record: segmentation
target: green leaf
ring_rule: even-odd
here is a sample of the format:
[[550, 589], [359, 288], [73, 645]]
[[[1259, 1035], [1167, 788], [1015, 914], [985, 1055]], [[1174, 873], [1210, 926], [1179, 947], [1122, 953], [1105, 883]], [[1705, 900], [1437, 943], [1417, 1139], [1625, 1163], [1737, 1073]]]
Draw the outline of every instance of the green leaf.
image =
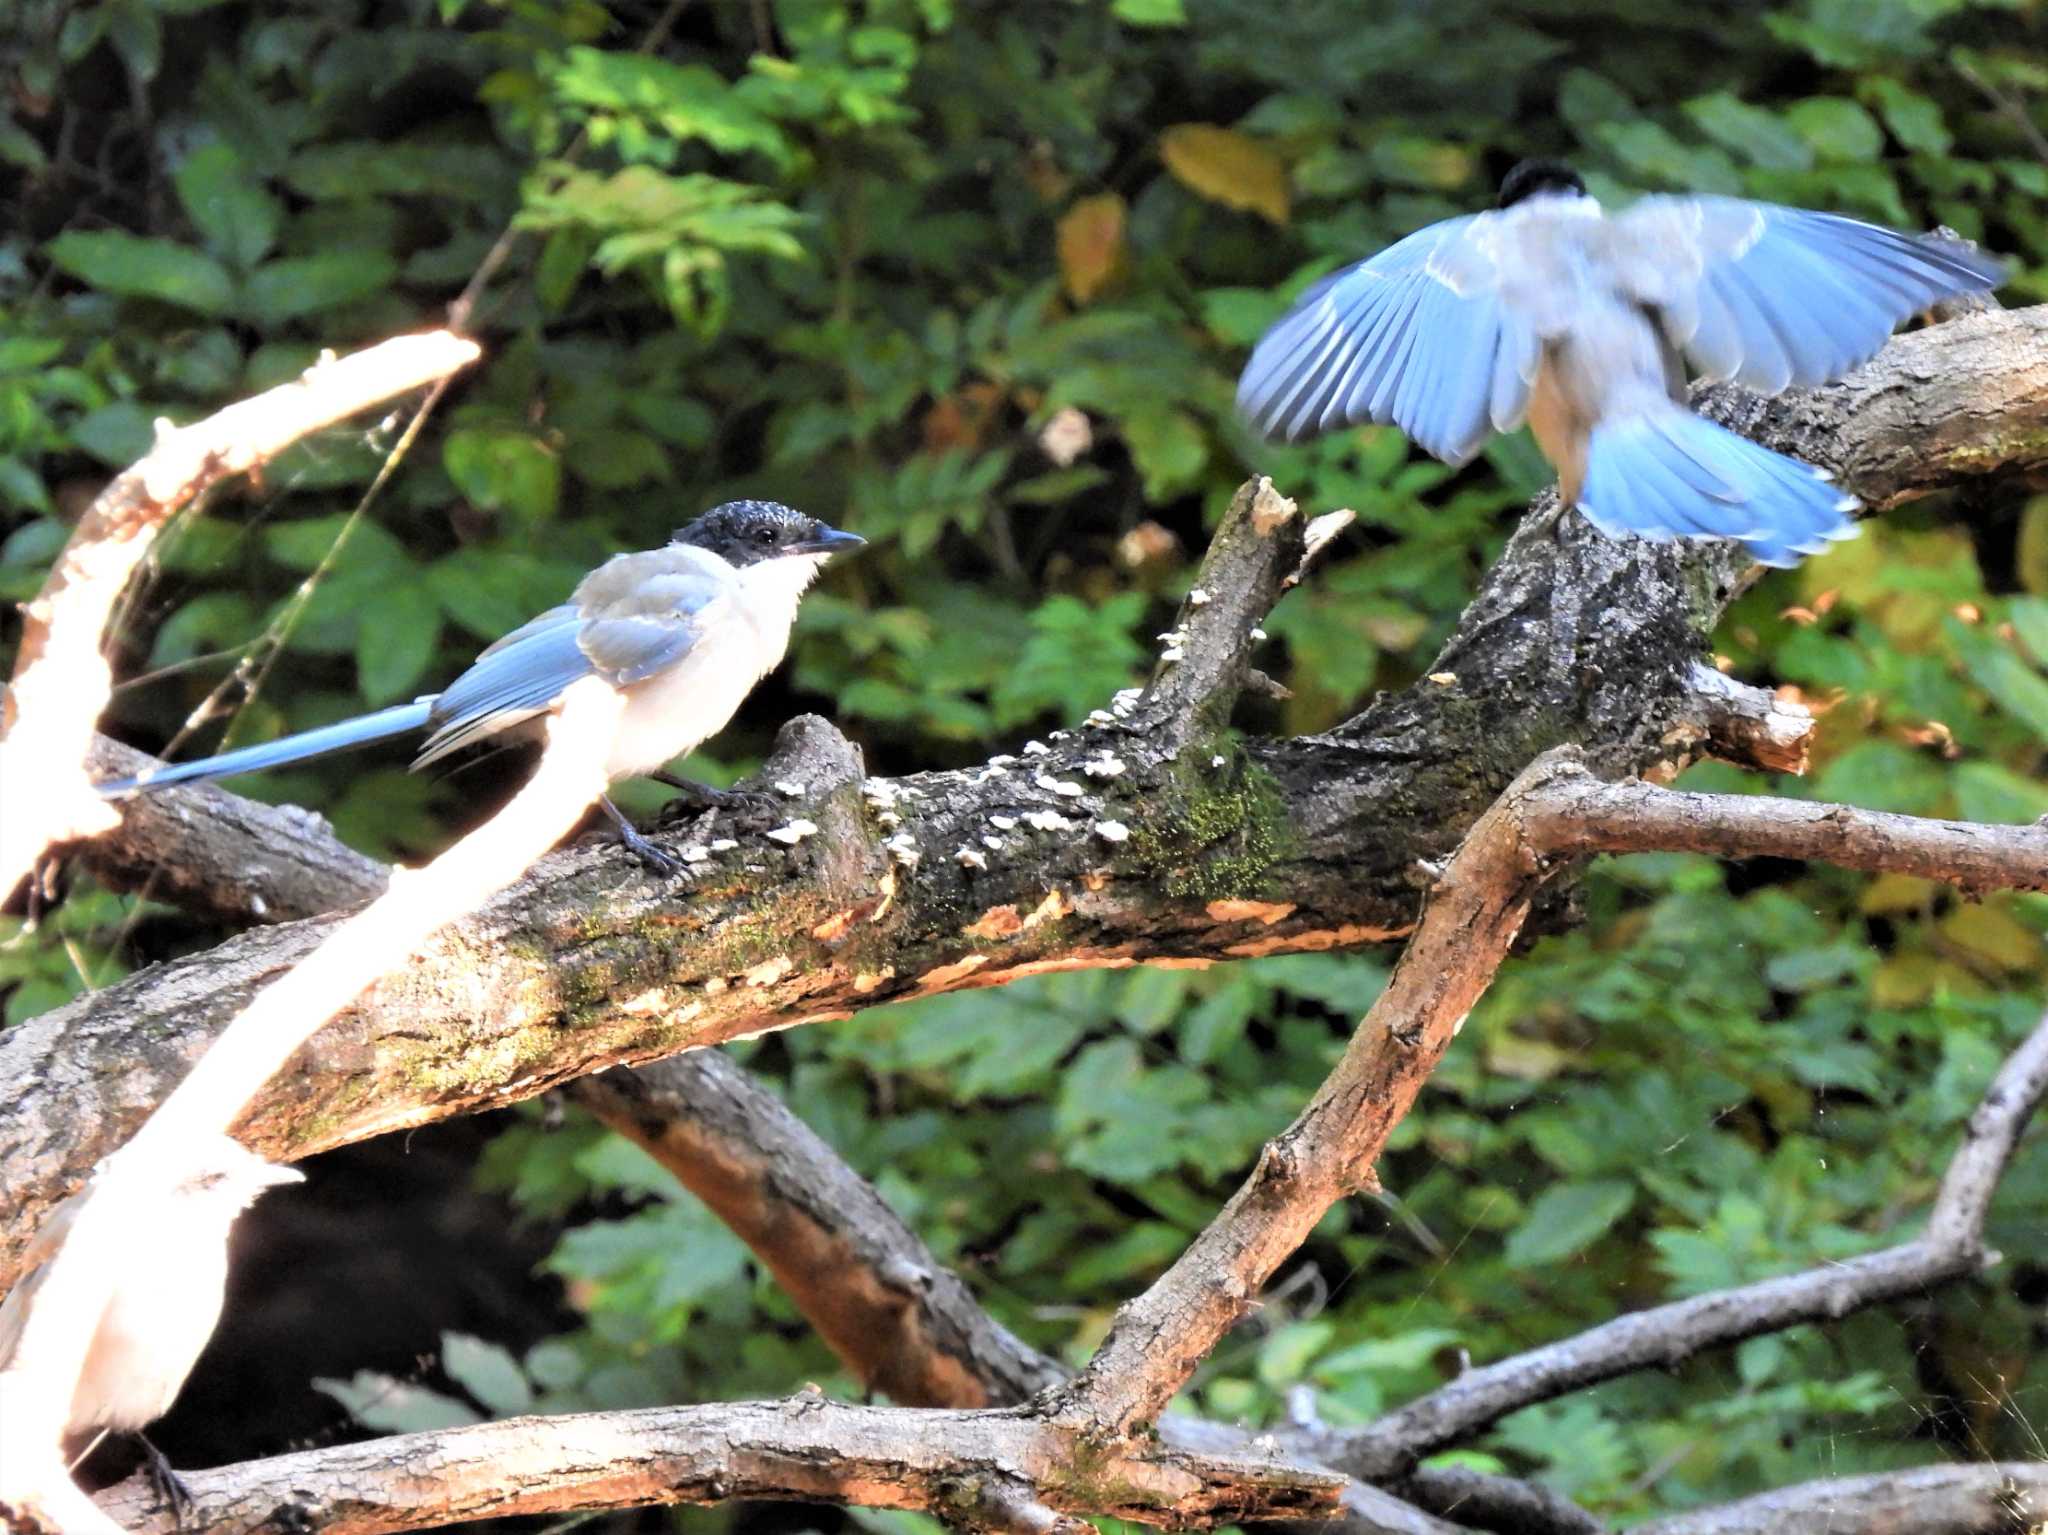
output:
[[2032, 729], [2044, 742], [2048, 742], [2048, 675], [2032, 667], [2011, 647], [1977, 627], [1951, 620], [1945, 625], [1972, 678], [1990, 694], [2009, 715]]
[[2048, 670], [2048, 597], [2015, 597], [2008, 606], [2008, 618], [2020, 640], [2037, 664]]
[[233, 282], [220, 262], [196, 250], [166, 240], [139, 237], [116, 231], [72, 231], [57, 236], [44, 249], [58, 268], [95, 287], [118, 295], [152, 298], [210, 315], [224, 313], [233, 303]]
[[156, 77], [162, 63], [162, 32], [160, 19], [153, 9], [142, 3], [121, 3], [117, 0], [102, 7], [108, 14], [107, 37], [131, 73], [137, 80], [148, 82]]
[[120, 401], [90, 412], [71, 425], [70, 436], [74, 444], [110, 468], [125, 470], [149, 451], [155, 436], [154, 424], [149, 412], [134, 402]]
[[1930, 758], [1891, 741], [1863, 741], [1826, 766], [1814, 783], [1816, 798], [1846, 803], [1866, 809], [1912, 814], [1929, 814], [1939, 807], [1943, 791], [1943, 772]]
[[533, 1392], [518, 1362], [508, 1350], [470, 1335], [451, 1331], [442, 1333], [441, 1362], [448, 1375], [474, 1399], [498, 1417], [516, 1416], [532, 1409]]
[[337, 1401], [363, 1427], [388, 1432], [422, 1432], [466, 1426], [482, 1421], [481, 1416], [465, 1404], [436, 1391], [378, 1372], [360, 1369], [348, 1380], [315, 1376], [312, 1387]]
[[1907, 150], [1934, 155], [1948, 155], [1953, 147], [1953, 137], [1946, 125], [1942, 109], [1937, 103], [1889, 76], [1875, 75], [1865, 79], [1859, 88], [1869, 97], [1874, 99], [1891, 133]]
[[2048, 817], [2048, 786], [1990, 762], [1966, 762], [1955, 768], [1954, 785], [1958, 815], [1971, 822], [1997, 824], [2025, 824]]
[[516, 549], [472, 546], [452, 552], [429, 568], [427, 580], [448, 616], [479, 640], [492, 641], [567, 597], [584, 570], [574, 562], [548, 558]]
[[381, 578], [410, 568], [410, 557], [394, 537], [374, 522], [341, 514], [276, 523], [263, 531], [264, 546], [271, 558], [290, 569], [309, 572], [324, 561], [345, 536], [346, 541], [334, 556], [336, 563], [368, 570]]
[[1522, 1225], [1508, 1238], [1504, 1255], [1509, 1267], [1524, 1268], [1555, 1262], [1574, 1255], [1601, 1237], [1628, 1211], [1635, 1198], [1635, 1184], [1622, 1180], [1608, 1179], [1555, 1185], [1545, 1191], [1530, 1209]]
[[47, 490], [40, 475], [28, 465], [12, 455], [0, 455], [0, 507], [15, 513], [25, 510], [48, 513], [53, 509]]
[[1183, 27], [1187, 24], [1184, 0], [1112, 0], [1111, 13], [1120, 21], [1132, 27], [1155, 28]]
[[332, 250], [309, 256], [281, 258], [265, 263], [250, 274], [245, 284], [242, 309], [256, 323], [272, 325], [366, 298], [388, 285], [396, 274], [396, 261], [386, 252], [367, 250]]
[[280, 203], [256, 179], [235, 149], [225, 143], [213, 143], [189, 155], [173, 174], [181, 204], [210, 249], [237, 268], [246, 269], [258, 262], [274, 245], [283, 213]]
[[438, 652], [441, 618], [439, 603], [425, 584], [404, 584], [381, 593], [363, 613], [355, 647], [360, 692], [368, 703], [377, 707], [413, 692]]
[[642, 116], [671, 139], [700, 139], [724, 153], [760, 152], [778, 165], [787, 164], [793, 152], [777, 123], [754, 107], [744, 92], [702, 64], [681, 65], [653, 56], [583, 47], [570, 48], [552, 83], [559, 97], [567, 103]]
[[452, 432], [443, 448], [443, 466], [460, 491], [482, 510], [506, 512], [523, 530], [531, 531], [555, 517], [561, 486], [561, 461], [530, 435], [498, 429], [472, 428]]
[[1795, 103], [1785, 114], [1787, 120], [1824, 160], [1855, 162], [1874, 160], [1883, 149], [1883, 131], [1869, 113], [1854, 101], [1842, 98], [1816, 97]]
[[1805, 139], [1775, 113], [1750, 105], [1725, 90], [1685, 102], [1684, 109], [1701, 130], [1724, 146], [1764, 169], [1805, 170], [1813, 164], [1813, 154]]
[[229, 591], [203, 593], [180, 607], [158, 630], [148, 660], [152, 668], [174, 664], [202, 654], [241, 644], [255, 634], [259, 626], [254, 605], [244, 593]]
[[566, 448], [568, 470], [586, 484], [602, 489], [618, 490], [652, 482], [666, 482], [672, 479], [671, 463], [658, 442], [644, 433], [618, 429], [598, 428], [569, 435]]

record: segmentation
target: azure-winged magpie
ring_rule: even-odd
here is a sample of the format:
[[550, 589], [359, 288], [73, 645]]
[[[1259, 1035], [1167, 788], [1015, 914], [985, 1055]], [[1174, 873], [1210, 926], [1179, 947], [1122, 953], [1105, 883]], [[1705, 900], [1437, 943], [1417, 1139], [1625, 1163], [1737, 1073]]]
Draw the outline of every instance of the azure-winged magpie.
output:
[[1852, 532], [1855, 500], [1829, 485], [1823, 472], [1759, 447], [1688, 410], [1687, 371], [1770, 394], [1829, 381], [1873, 356], [1901, 321], [1941, 299], [1996, 288], [2005, 270], [1957, 241], [1904, 234], [1841, 216], [1718, 196], [1649, 196], [1608, 217], [1568, 165], [1529, 160], [1504, 179], [1497, 209], [1435, 223], [1316, 284], [1258, 343], [1238, 385], [1239, 407], [1267, 435], [1296, 438], [1359, 421], [1394, 422], [1432, 454], [1454, 465], [1470, 460], [1490, 435], [1527, 423], [1560, 477], [1562, 496], [1609, 536], [1739, 538], [1762, 563], [1786, 566]]
[[[270, 768], [414, 731], [429, 731], [413, 765], [420, 768], [485, 738], [535, 736], [544, 717], [570, 685], [589, 675], [601, 676], [627, 696], [606, 767], [611, 779], [650, 775], [723, 729], [755, 684], [782, 660], [800, 599], [828, 557], [866, 541], [777, 502], [738, 501], [722, 504], [682, 529], [661, 549], [617, 555], [582, 579], [570, 598], [490, 645], [445, 691], [365, 716], [100, 786], [109, 796]], [[627, 847], [652, 869], [673, 874], [681, 865], [640, 836], [608, 797], [599, 799]]]

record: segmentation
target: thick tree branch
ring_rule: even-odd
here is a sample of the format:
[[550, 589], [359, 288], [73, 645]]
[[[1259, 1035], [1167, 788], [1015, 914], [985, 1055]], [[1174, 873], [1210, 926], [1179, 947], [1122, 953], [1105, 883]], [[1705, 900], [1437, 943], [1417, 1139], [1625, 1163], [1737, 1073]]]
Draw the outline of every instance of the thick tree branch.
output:
[[1674, 1366], [1704, 1349], [1807, 1323], [1826, 1321], [1976, 1273], [1997, 1259], [1982, 1246], [1989, 1204], [2026, 1123], [2048, 1090], [2048, 1016], [2002, 1066], [1967, 1125], [1920, 1238], [1877, 1252], [1793, 1274], [1635, 1312], [1560, 1341], [1472, 1371], [1360, 1429], [1311, 1437], [1314, 1458], [1376, 1484], [1403, 1475], [1424, 1457], [1476, 1434], [1514, 1411], [1639, 1369]]
[[[341, 843], [323, 817], [293, 805], [266, 805], [206, 783], [159, 788], [124, 803], [119, 825], [77, 849], [76, 856], [105, 883], [117, 889], [143, 889], [159, 899], [204, 916], [234, 924], [274, 923], [329, 914], [374, 898], [388, 885], [389, 868]], [[103, 736], [95, 736], [86, 763], [95, 780], [136, 775], [157, 760]]]
[[1823, 1531], [1828, 1535], [2032, 1535], [2048, 1518], [2048, 1461], [1932, 1466], [1803, 1484], [1720, 1507], [1655, 1520], [1634, 1527], [1630, 1535], [1794, 1535], [1798, 1532]]
[[571, 1094], [611, 1126], [642, 1145], [693, 1191], [759, 1256], [830, 1347], [870, 1386], [901, 1404], [966, 1408], [1015, 1404], [1066, 1378], [1065, 1370], [1019, 1341], [982, 1310], [957, 1276], [942, 1265], [868, 1184], [808, 1127], [738, 1066], [715, 1051], [701, 1051], [631, 1071], [615, 1070], [575, 1083]]
[[[824, 830], [792, 848], [751, 833], [716, 851], [717, 822], [671, 840], [702, 849], [698, 885], [685, 892], [650, 882], [608, 850], [565, 851], [422, 953], [407, 974], [376, 986], [301, 1056], [298, 1071], [252, 1109], [244, 1138], [272, 1155], [292, 1155], [518, 1098], [606, 1065], [644, 1061], [749, 1032], [829, 1018], [882, 1001], [1064, 968], [1220, 959], [1363, 944], [1407, 931], [1424, 875], [1522, 766], [1550, 745], [1575, 741], [1602, 778], [1652, 771], [1695, 749], [1723, 709], [1694, 686], [1704, 635], [1743, 574], [1725, 550], [1607, 541], [1573, 518], [1518, 533], [1427, 678], [1327, 735], [1286, 741], [1157, 741], [1132, 712], [980, 769], [858, 784], [854, 773], [777, 774], [808, 785], [792, 809]], [[258, 932], [127, 981], [0, 1037], [0, 1153], [31, 1222], [136, 1121], [256, 983], [318, 942], [319, 923]], [[1854, 379], [1776, 407], [1757, 426], [1766, 442], [1825, 451], [1866, 499], [1883, 502], [1945, 477], [2041, 470], [2048, 454], [2048, 308], [1968, 318], [1899, 339]], [[0, 1238], [0, 1276], [10, 1274], [21, 1238], [20, 1219]], [[1283, 566], [1280, 537], [1230, 543]]]
[[[988, 1319], [871, 1188], [761, 1086], [725, 1058], [707, 1052], [634, 1073], [616, 1072], [578, 1084], [576, 1094], [610, 1123], [636, 1138], [726, 1217], [779, 1277], [851, 1368], [905, 1404], [954, 1406], [1016, 1403], [1061, 1372]], [[1539, 1486], [1449, 1469], [1418, 1468], [1392, 1484], [1405, 1497], [1472, 1528], [1569, 1535], [1600, 1529], [1597, 1521]], [[2024, 1116], [2004, 1114], [2005, 1094], [1994, 1089], [1951, 1167], [1929, 1236], [1941, 1240], [1944, 1225], [1981, 1231], [1984, 1212]], [[1345, 1495], [1351, 1530], [1420, 1535], [1452, 1528], [1356, 1482]], [[1245, 1444], [1243, 1432], [1169, 1416], [1159, 1425], [1167, 1443], [1184, 1450], [1234, 1454]], [[1555, 807], [1532, 801], [1528, 824], [1540, 836], [1570, 826], [1554, 812], [1583, 793], [1601, 796], [1614, 787], [1562, 772], [1555, 781]], [[1011, 1529], [1054, 1517], [1012, 1488], [987, 1507], [989, 1519], [1008, 1508]], [[1952, 1468], [1932, 1468], [1897, 1481], [1904, 1491], [1950, 1487]], [[169, 823], [173, 836], [206, 838], [209, 824], [204, 811]], [[1653, 826], [1659, 801], [1687, 799], [1635, 785], [1620, 787], [1647, 804]], [[248, 818], [273, 813], [243, 802], [221, 833], [232, 842]], [[346, 852], [334, 844], [309, 850], [315, 866]], [[1298, 1457], [1300, 1435], [1282, 1432], [1278, 1441]], [[1929, 1519], [1950, 1505], [1927, 1490]], [[300, 897], [318, 900], [318, 879]], [[201, 895], [207, 904], [225, 904], [226, 896]], [[1787, 1528], [1783, 1522], [1731, 1528]], [[1777, 1494], [1755, 1506], [1776, 1507]]]
[[[185, 1476], [195, 1497], [198, 1528], [232, 1530], [282, 1522], [326, 1535], [378, 1535], [482, 1518], [660, 1504], [710, 1504], [740, 1497], [922, 1510], [974, 1528], [1007, 1527], [999, 1511], [1035, 1501], [1066, 1515], [1100, 1514], [1175, 1528], [1207, 1527], [1255, 1519], [1327, 1518], [1339, 1511], [1345, 1484], [1339, 1476], [1254, 1458], [1195, 1455], [1146, 1446], [1122, 1454], [1085, 1443], [1077, 1435], [1020, 1411], [947, 1412], [854, 1406], [802, 1395], [782, 1402], [723, 1404], [504, 1421], [297, 1454]], [[103, 1498], [105, 1508], [132, 1531], [169, 1531], [146, 1492], [130, 1483]]]
[[99, 645], [112, 607], [169, 515], [224, 477], [249, 470], [309, 433], [462, 369], [481, 354], [475, 343], [444, 331], [391, 339], [344, 359], [327, 358], [295, 380], [182, 429], [160, 422], [156, 444], [142, 460], [113, 480], [88, 508], [37, 597], [24, 608], [24, 626], [11, 689], [0, 703], [0, 898], [11, 891], [45, 849], [67, 840], [96, 834], [114, 825], [118, 814], [95, 793], [82, 770], [93, 725], [109, 695], [112, 677]]

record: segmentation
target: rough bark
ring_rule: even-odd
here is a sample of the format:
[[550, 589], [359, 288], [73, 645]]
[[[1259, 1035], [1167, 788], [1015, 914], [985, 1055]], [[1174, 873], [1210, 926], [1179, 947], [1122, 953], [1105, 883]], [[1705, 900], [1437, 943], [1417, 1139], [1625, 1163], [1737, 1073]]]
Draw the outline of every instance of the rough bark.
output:
[[1584, 774], [1558, 784], [1540, 801], [1528, 833], [1536, 846], [1554, 855], [1682, 850], [1735, 860], [1758, 857], [1820, 861], [1863, 871], [1899, 873], [1948, 884], [1973, 894], [2004, 888], [2048, 892], [2048, 822], [2020, 825], [1968, 823], [1861, 810], [1841, 805], [1761, 796], [1735, 796], [1674, 792], [1638, 782], [1606, 783]]
[[[1726, 707], [1694, 686], [1707, 631], [1745, 573], [1728, 548], [1617, 542], [1538, 511], [1515, 536], [1427, 678], [1323, 736], [1252, 742], [1165, 727], [1149, 704], [1053, 741], [1053, 750], [968, 770], [862, 783], [853, 756], [817, 725], [793, 732], [773, 774], [807, 786], [790, 808], [822, 829], [793, 847], [718, 821], [669, 840], [706, 848], [693, 889], [660, 886], [606, 848], [559, 852], [478, 915], [443, 932], [407, 972], [382, 982], [312, 1043], [240, 1127], [249, 1143], [279, 1158], [517, 1099], [610, 1064], [643, 1062], [706, 1043], [829, 1018], [884, 1001], [1063, 968], [1194, 962], [1368, 943], [1407, 932], [1430, 871], [1520, 768], [1548, 746], [1574, 741], [1602, 778], [1665, 769], [1706, 742]], [[0, 1249], [1, 1283], [34, 1221], [137, 1122], [262, 979], [303, 956], [324, 929], [317, 921], [271, 928], [146, 973], [14, 1030], [0, 1044], [0, 1155], [23, 1199]], [[1868, 368], [1829, 388], [1762, 406], [1723, 391], [1709, 411], [1748, 420], [1761, 440], [1830, 462], [1873, 505], [1995, 471], [2037, 475], [2048, 467], [2048, 308], [1971, 316], [1896, 340]], [[1221, 542], [1201, 580], [1220, 594], [1277, 589], [1287, 534]], [[1218, 720], [1242, 657], [1213, 666], [1215, 680], [1173, 718]], [[1223, 623], [1192, 604], [1180, 617], [1195, 652]], [[1253, 522], [1249, 487], [1231, 526]], [[1251, 550], [1250, 567], [1214, 565]]]
[[[1021, 1411], [947, 1412], [854, 1406], [801, 1394], [783, 1402], [721, 1404], [503, 1421], [296, 1454], [183, 1476], [193, 1494], [197, 1528], [237, 1532], [267, 1524], [334, 1535], [381, 1535], [475, 1519], [661, 1504], [709, 1504], [736, 1498], [849, 1504], [928, 1511], [969, 1528], [1008, 1528], [1021, 1499], [1073, 1514], [1097, 1514], [1181, 1528], [1263, 1519], [1330, 1517], [1341, 1509], [1343, 1478], [1270, 1460], [1194, 1455], [1150, 1447], [1122, 1450], [1092, 1444]], [[146, 1491], [132, 1483], [106, 1497], [103, 1507], [131, 1531], [170, 1531], [173, 1527]]]
[[2034, 1535], [2048, 1518], [2048, 1462], [1935, 1466], [1803, 1484], [1725, 1506], [1635, 1525], [1631, 1535], [1794, 1535], [1808, 1531], [1825, 1531], [1827, 1535]]
[[[235, 924], [272, 923], [336, 912], [377, 896], [388, 883], [389, 869], [338, 841], [325, 819], [297, 806], [263, 804], [206, 784], [172, 786], [137, 797], [124, 806], [121, 824], [79, 849], [81, 862], [114, 888], [135, 888], [196, 914]], [[103, 736], [97, 736], [88, 755], [88, 770], [97, 781], [136, 774], [156, 760]]]

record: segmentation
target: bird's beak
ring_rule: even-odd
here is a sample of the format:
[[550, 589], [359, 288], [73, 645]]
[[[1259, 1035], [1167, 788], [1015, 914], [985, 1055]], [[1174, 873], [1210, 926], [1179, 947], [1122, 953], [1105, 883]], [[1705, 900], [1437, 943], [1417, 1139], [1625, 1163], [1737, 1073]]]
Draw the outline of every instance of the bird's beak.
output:
[[864, 545], [867, 541], [860, 535], [820, 524], [817, 533], [809, 539], [787, 546], [786, 552], [791, 554], [828, 555], [851, 550]]

